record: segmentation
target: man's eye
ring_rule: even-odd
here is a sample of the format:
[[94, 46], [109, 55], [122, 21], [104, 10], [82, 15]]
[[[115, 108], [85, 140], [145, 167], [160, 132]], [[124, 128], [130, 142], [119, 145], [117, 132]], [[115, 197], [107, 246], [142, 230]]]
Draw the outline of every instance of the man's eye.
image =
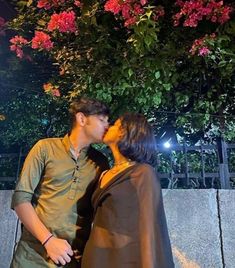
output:
[[106, 123], [106, 120], [102, 118], [100, 118], [100, 120], [102, 123]]

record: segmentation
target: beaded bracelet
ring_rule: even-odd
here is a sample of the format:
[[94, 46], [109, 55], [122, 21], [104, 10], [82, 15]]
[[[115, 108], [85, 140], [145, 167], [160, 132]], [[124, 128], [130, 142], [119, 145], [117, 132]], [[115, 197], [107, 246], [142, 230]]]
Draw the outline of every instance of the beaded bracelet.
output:
[[53, 234], [51, 234], [42, 244], [42, 246], [46, 246], [45, 245], [53, 236]]

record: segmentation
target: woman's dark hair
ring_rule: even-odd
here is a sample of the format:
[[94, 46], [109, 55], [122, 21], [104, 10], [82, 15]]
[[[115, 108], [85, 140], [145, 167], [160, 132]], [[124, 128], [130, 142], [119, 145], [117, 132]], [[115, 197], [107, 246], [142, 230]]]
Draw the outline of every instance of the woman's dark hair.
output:
[[73, 127], [76, 121], [76, 115], [78, 112], [82, 112], [85, 116], [94, 115], [101, 115], [108, 116], [109, 114], [109, 109], [106, 104], [105, 104], [101, 101], [94, 99], [82, 97], [73, 101], [70, 105], [69, 112], [71, 120], [72, 127]]
[[121, 153], [127, 158], [134, 161], [141, 163], [147, 163], [153, 166], [156, 164], [156, 143], [152, 128], [144, 115], [136, 113], [126, 113], [120, 117], [121, 123], [121, 130], [123, 131], [123, 135], [122, 139], [118, 143], [118, 147]]

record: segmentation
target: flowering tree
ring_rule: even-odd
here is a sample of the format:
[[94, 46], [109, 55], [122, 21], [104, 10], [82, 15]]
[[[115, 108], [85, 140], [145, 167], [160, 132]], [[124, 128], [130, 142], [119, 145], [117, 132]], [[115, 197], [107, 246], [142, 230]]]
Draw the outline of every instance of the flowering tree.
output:
[[[29, 148], [37, 139], [52, 135], [60, 130], [63, 134], [66, 128], [61, 128], [61, 120], [67, 122], [66, 118], [67, 112], [62, 101], [55, 102], [53, 98], [47, 95], [41, 90], [42, 84], [50, 78], [57, 70], [51, 66], [48, 57], [39, 53], [32, 58], [28, 57], [23, 60], [19, 60], [9, 49], [9, 39], [13, 32], [7, 31], [5, 20], [0, 17], [0, 105], [0, 134], [1, 138], [0, 145], [0, 151], [5, 152], [9, 151], [14, 152], [18, 152], [20, 147]], [[52, 89], [47, 85], [45, 92]], [[54, 91], [55, 95], [58, 95], [58, 92]]]
[[207, 0], [179, 0], [175, 1], [133, 0], [103, 0], [97, 1], [53, 0], [20, 1], [19, 15], [8, 25], [18, 33], [10, 41], [10, 49], [23, 61], [33, 59], [35, 55], [44, 54], [49, 56], [53, 64], [57, 69], [57, 74], [51, 76], [42, 88], [56, 100], [70, 100], [75, 96], [86, 95], [102, 99], [111, 104], [114, 113], [129, 109], [133, 109], [144, 112], [156, 120], [160, 135], [168, 129], [172, 131], [178, 126], [178, 132], [185, 135], [193, 131], [201, 135], [203, 128], [208, 130], [217, 125], [224, 127], [231, 119], [223, 116], [227, 114], [234, 114], [235, 62], [235, 22], [233, 14], [233, 1]]

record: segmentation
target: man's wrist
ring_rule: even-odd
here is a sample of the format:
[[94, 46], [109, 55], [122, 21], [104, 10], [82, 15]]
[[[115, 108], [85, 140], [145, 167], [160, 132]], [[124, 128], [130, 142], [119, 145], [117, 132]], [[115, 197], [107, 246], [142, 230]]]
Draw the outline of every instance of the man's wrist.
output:
[[45, 246], [49, 240], [53, 237], [53, 234], [50, 234], [44, 241], [43, 243], [42, 241], [42, 246]]

